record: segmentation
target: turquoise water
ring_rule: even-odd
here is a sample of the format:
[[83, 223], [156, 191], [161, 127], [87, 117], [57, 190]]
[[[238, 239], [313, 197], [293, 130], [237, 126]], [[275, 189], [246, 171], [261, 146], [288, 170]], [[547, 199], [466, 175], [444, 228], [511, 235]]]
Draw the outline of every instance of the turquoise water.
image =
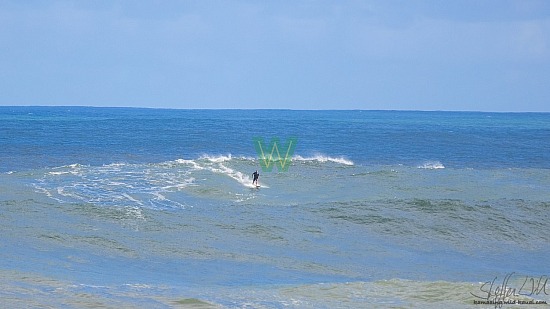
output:
[[[0, 233], [1, 304], [5, 307], [114, 307], [343, 308], [402, 307], [433, 308], [480, 308], [473, 302], [488, 289], [482, 284], [496, 278], [495, 286], [513, 272], [509, 286], [528, 294], [524, 279], [540, 278], [545, 290], [514, 298], [549, 302], [544, 278], [550, 275], [548, 260], [550, 236], [550, 114], [513, 114], [441, 112], [237, 110], [166, 110], [121, 108], [41, 107], [0, 107]], [[256, 136], [266, 139], [296, 137], [298, 141], [288, 172], [263, 172], [252, 141]], [[251, 188], [251, 173], [259, 169], [261, 189]]]

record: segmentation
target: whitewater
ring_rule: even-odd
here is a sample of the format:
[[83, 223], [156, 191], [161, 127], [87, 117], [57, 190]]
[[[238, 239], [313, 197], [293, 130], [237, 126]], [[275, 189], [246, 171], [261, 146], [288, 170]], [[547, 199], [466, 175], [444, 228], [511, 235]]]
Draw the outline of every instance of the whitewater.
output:
[[[8, 308], [44, 307], [149, 308], [480, 308], [476, 302], [506, 300], [548, 302], [550, 268], [546, 261], [550, 251], [550, 115], [531, 113], [513, 114], [445, 112], [237, 110], [180, 110], [74, 107], [0, 107], [0, 244], [0, 306]], [[252, 141], [256, 138], [296, 138], [297, 144], [287, 172], [263, 171]], [[517, 289], [517, 295], [488, 294], [487, 281]], [[259, 170], [261, 188], [252, 187], [252, 172]], [[251, 132], [250, 123], [260, 120], [266, 124]], [[545, 289], [530, 289], [526, 282], [537, 283]]]

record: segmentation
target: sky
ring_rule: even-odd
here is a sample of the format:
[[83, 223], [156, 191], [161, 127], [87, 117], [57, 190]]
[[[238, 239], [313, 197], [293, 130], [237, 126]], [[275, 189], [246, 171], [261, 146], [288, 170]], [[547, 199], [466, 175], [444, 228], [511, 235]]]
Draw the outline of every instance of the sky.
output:
[[120, 106], [171, 108], [244, 108], [428, 110], [518, 111], [550, 111], [550, 1], [542, 0], [381, 1], [307, 0], [254, 1], [250, 0], [218, 1], [205, 0], [189, 1], [20, 1], [0, 0], [0, 105], [55, 105]]

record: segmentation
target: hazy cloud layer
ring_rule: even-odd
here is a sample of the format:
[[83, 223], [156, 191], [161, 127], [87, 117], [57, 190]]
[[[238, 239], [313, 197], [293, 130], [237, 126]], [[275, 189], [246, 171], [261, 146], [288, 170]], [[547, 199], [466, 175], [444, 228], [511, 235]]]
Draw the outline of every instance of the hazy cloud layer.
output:
[[0, 104], [132, 106], [195, 108], [304, 108], [419, 109], [518, 111], [550, 111], [550, 94], [545, 82], [550, 79], [550, 1], [313, 1], [91, 1], [82, 3], [67, 1], [0, 1]]

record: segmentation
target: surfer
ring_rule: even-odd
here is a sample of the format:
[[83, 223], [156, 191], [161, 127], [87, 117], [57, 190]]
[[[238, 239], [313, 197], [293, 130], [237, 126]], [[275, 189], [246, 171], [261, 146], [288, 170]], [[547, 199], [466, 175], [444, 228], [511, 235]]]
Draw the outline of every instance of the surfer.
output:
[[260, 174], [259, 174], [257, 170], [252, 174], [253, 176], [253, 180], [252, 184], [258, 186], [259, 186], [258, 183], [258, 179]]

